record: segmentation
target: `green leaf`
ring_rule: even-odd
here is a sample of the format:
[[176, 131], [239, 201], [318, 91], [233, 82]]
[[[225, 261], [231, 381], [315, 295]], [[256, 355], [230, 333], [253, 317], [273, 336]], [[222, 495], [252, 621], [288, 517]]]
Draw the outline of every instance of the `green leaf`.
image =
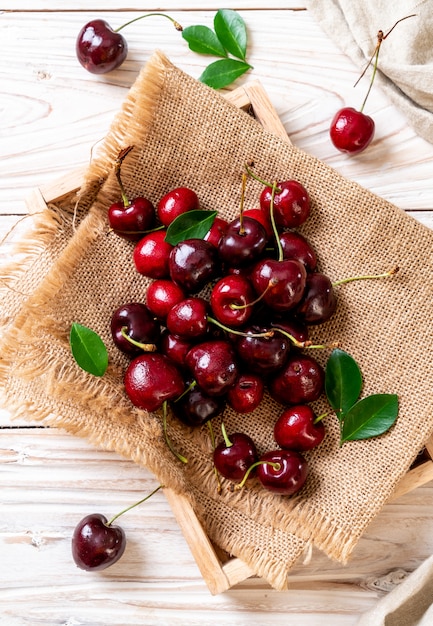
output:
[[325, 392], [330, 404], [337, 414], [338, 418], [341, 420], [347, 412], [356, 402], [360, 394], [362, 386], [362, 377], [360, 369], [355, 360], [346, 352], [340, 349], [334, 349], [329, 357], [326, 365], [325, 382]]
[[221, 9], [216, 14], [214, 18], [214, 25], [215, 31], [220, 41], [226, 50], [235, 57], [245, 61], [247, 45], [247, 32], [245, 23], [241, 16], [236, 11], [228, 9]]
[[201, 210], [191, 210], [177, 216], [173, 222], [168, 226], [165, 241], [174, 246], [187, 239], [196, 238], [203, 239], [211, 227], [217, 214], [217, 211]]
[[194, 52], [222, 57], [226, 57], [227, 55], [226, 51], [214, 31], [210, 27], [199, 25], [195, 25], [184, 28], [182, 32], [182, 36], [187, 42], [190, 49]]
[[365, 439], [377, 436], [387, 431], [394, 423], [398, 414], [398, 397], [394, 394], [374, 394], [364, 398], [355, 404], [346, 414], [344, 420], [341, 435], [341, 442], [352, 440], [356, 440]]
[[253, 67], [242, 61], [226, 58], [228, 59], [221, 59], [210, 64], [204, 71], [199, 78], [201, 82], [215, 89], [220, 89], [227, 86], [247, 71]]
[[79, 366], [84, 370], [96, 376], [102, 376], [106, 371], [108, 364], [108, 353], [105, 345], [97, 333], [91, 329], [78, 323], [73, 323], [71, 327], [69, 341], [72, 354]]

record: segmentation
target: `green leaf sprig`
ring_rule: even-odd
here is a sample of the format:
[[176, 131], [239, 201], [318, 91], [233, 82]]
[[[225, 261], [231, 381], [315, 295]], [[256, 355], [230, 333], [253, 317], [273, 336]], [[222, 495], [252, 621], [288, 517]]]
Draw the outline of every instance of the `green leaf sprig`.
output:
[[199, 78], [201, 82], [215, 89], [220, 89], [227, 86], [253, 67], [246, 61], [247, 47], [247, 29], [244, 21], [237, 11], [229, 9], [219, 9], [215, 15], [213, 24], [214, 30], [207, 26], [201, 25], [195, 25], [184, 28], [181, 35], [187, 42], [190, 49], [200, 54], [216, 56], [221, 58], [207, 66]]
[[85, 371], [99, 377], [104, 375], [108, 366], [108, 351], [102, 339], [96, 332], [89, 328], [78, 323], [73, 323], [70, 330], [69, 341], [71, 351], [74, 358], [78, 365]]
[[211, 227], [217, 215], [217, 211], [204, 210], [198, 209], [196, 210], [191, 210], [177, 216], [169, 225], [165, 237], [165, 241], [174, 246], [183, 241], [194, 238], [203, 239], [206, 235]]
[[338, 348], [333, 350], [327, 361], [325, 376], [325, 391], [328, 401], [338, 417], [340, 425], [341, 446], [345, 441], [360, 440], [378, 436], [389, 430], [397, 419], [399, 407], [397, 394], [373, 394], [359, 400], [363, 382], [360, 368], [354, 359], [346, 352]]

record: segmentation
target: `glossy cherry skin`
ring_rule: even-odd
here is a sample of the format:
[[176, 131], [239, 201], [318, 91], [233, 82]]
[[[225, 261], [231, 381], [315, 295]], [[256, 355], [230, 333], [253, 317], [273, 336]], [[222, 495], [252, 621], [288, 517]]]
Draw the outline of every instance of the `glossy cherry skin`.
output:
[[184, 390], [184, 381], [180, 371], [172, 361], [164, 355], [159, 353], [145, 353], [132, 360], [125, 373], [124, 380], [125, 391], [134, 406], [149, 411], [155, 411], [162, 406], [163, 402], [172, 400], [180, 396]]
[[119, 560], [125, 551], [126, 543], [126, 537], [122, 528], [116, 525], [108, 525], [108, 520], [104, 515], [95, 513], [87, 516], [78, 523], [74, 530], [72, 538], [72, 556], [77, 566], [82, 569], [89, 571], [102, 570], [112, 565]]
[[126, 208], [123, 202], [118, 202], [111, 205], [108, 211], [108, 220], [110, 228], [118, 235], [126, 239], [133, 241], [138, 241], [144, 236], [144, 232], [150, 229], [154, 223], [155, 213], [153, 204], [147, 199], [143, 197], [136, 197]]
[[79, 61], [85, 69], [94, 74], [105, 74], [115, 69], [121, 65], [127, 57], [128, 49], [127, 42], [120, 33], [116, 33], [106, 21], [101, 19], [96, 19], [85, 24], [79, 33], [76, 42], [76, 54]]
[[169, 226], [175, 218], [184, 213], [191, 210], [197, 210], [199, 207], [199, 200], [197, 195], [193, 190], [186, 187], [178, 187], [173, 189], [163, 196], [157, 204], [157, 214], [160, 221], [164, 226]]
[[[276, 450], [267, 452], [260, 457], [260, 460], [265, 462], [257, 466], [257, 477], [262, 485], [268, 490], [276, 494], [288, 496], [292, 495], [299, 491], [305, 483], [308, 473], [308, 464], [306, 460], [299, 452], [292, 450]], [[275, 468], [269, 461], [278, 465]]]
[[161, 352], [171, 359], [180, 369], [185, 368], [185, 359], [187, 354], [193, 345], [192, 341], [173, 334], [168, 331], [168, 329], [164, 329], [161, 335], [160, 346]]
[[229, 341], [216, 339], [202, 342], [192, 347], [186, 357], [186, 365], [199, 386], [206, 393], [212, 396], [225, 394], [234, 385], [239, 374], [239, 366], [232, 346]]
[[318, 399], [323, 391], [324, 383], [324, 371], [321, 365], [312, 356], [305, 354], [297, 354], [293, 353], [288, 359], [284, 367], [269, 382], [269, 391], [271, 396], [280, 403], [291, 405], [308, 403]]
[[208, 326], [208, 321], [207, 317], [208, 311], [208, 303], [204, 298], [198, 297], [189, 297], [174, 305], [167, 317], [166, 323], [169, 331], [173, 334], [189, 340], [205, 336]]
[[174, 246], [169, 256], [169, 270], [171, 279], [182, 287], [188, 294], [194, 294], [201, 290], [207, 283], [215, 278], [219, 271], [218, 257], [216, 248], [210, 243], [202, 239], [192, 238], [183, 241]]
[[[299, 303], [303, 296], [306, 282], [307, 273], [305, 267], [301, 262], [291, 259], [280, 261], [272, 259], [264, 259], [256, 264], [251, 274], [251, 280], [255, 290], [258, 295], [264, 294], [262, 299], [273, 311], [284, 312], [291, 310]], [[273, 282], [272, 286], [269, 282]]]
[[266, 246], [267, 238], [265, 228], [256, 220], [245, 216], [242, 221], [243, 229], [241, 229], [241, 220], [238, 218], [229, 223], [225, 233], [219, 242], [218, 251], [220, 261], [230, 267], [241, 267], [249, 264], [258, 259], [262, 254]]
[[[227, 326], [235, 328], [242, 326], [247, 322], [253, 313], [254, 307], [251, 303], [253, 302], [256, 296], [250, 281], [245, 277], [241, 275], [230, 275], [222, 278], [216, 283], [212, 289], [210, 297], [210, 304], [214, 317], [221, 323]], [[234, 304], [236, 307], [240, 306], [244, 308], [232, 308]]]
[[274, 426], [274, 438], [276, 442], [281, 448], [290, 450], [305, 451], [310, 450], [318, 446], [323, 440], [325, 436], [325, 427], [322, 420], [315, 422], [316, 415], [311, 407], [306, 404], [301, 405], [295, 405], [287, 408], [281, 413]]
[[285, 231], [279, 235], [279, 237], [282, 248], [284, 259], [294, 259], [300, 261], [305, 265], [307, 272], [312, 272], [316, 270], [317, 264], [317, 257], [315, 252], [306, 238], [296, 231]]
[[260, 404], [264, 395], [264, 385], [263, 378], [257, 374], [249, 373], [244, 373], [239, 376], [234, 386], [228, 391], [227, 398], [227, 402], [230, 407], [238, 413], [243, 414], [249, 413], [255, 410]]
[[[276, 192], [274, 198], [274, 218], [277, 225], [284, 228], [297, 228], [307, 220], [310, 214], [310, 199], [307, 191], [303, 185], [295, 180], [289, 180], [278, 182], [277, 186], [280, 191]], [[272, 189], [270, 186], [264, 188], [260, 196], [260, 207], [270, 216]]]
[[298, 319], [293, 317], [290, 317], [282, 315], [277, 315], [271, 318], [270, 323], [271, 328], [279, 328], [281, 329], [293, 337], [297, 341], [302, 343], [308, 341], [309, 337], [308, 326]]
[[256, 220], [262, 224], [265, 229], [269, 241], [273, 236], [273, 231], [270, 219], [269, 214], [260, 208], [253, 208], [244, 210], [243, 215], [244, 217], [248, 217]]
[[225, 478], [238, 483], [242, 481], [248, 468], [256, 462], [258, 458], [256, 447], [254, 441], [247, 435], [243, 433], [234, 433], [228, 436], [232, 445], [227, 446], [225, 442], [221, 442], [215, 449], [213, 455], [213, 459], [215, 467], [220, 474]]
[[181, 397], [178, 401], [170, 403], [172, 410], [176, 417], [186, 425], [192, 427], [199, 427], [222, 413], [226, 405], [226, 401], [224, 396], [210, 396], [197, 386], [195, 386]]
[[146, 235], [135, 245], [133, 253], [133, 260], [136, 270], [141, 274], [150, 278], [169, 278], [169, 256], [173, 246], [164, 240], [166, 233], [163, 229]]
[[336, 113], [331, 123], [330, 130], [330, 137], [333, 144], [339, 151], [351, 154], [357, 154], [366, 149], [373, 139], [375, 131], [375, 124], [372, 118], [357, 110], [351, 107], [344, 107]]
[[179, 286], [169, 279], [156, 279], [151, 282], [146, 291], [146, 304], [148, 308], [155, 317], [163, 323], [166, 319], [167, 315], [174, 306], [185, 298], [185, 293]]
[[337, 300], [332, 283], [328, 276], [322, 273], [317, 272], [311, 274], [307, 277], [306, 286], [303, 298], [296, 310], [296, 314], [307, 324], [314, 325], [323, 323], [329, 319], [334, 313], [337, 307]]
[[237, 354], [248, 369], [253, 372], [263, 375], [267, 375], [275, 372], [279, 370], [284, 366], [288, 359], [291, 347], [290, 340], [281, 333], [276, 332], [271, 336], [265, 336], [259, 337], [254, 335], [266, 333], [272, 330], [269, 326], [265, 326], [251, 325], [244, 329], [245, 336], [236, 335], [234, 342]]
[[222, 237], [225, 233], [228, 226], [228, 221], [218, 216], [216, 216], [208, 232], [204, 237], [204, 240], [212, 244], [217, 248]]
[[110, 323], [110, 328], [113, 340], [116, 346], [124, 353], [133, 356], [143, 353], [143, 350], [126, 339], [121, 333], [123, 327], [127, 335], [133, 340], [143, 344], [156, 344], [160, 337], [160, 326], [145, 304], [137, 302], [130, 303], [126, 303], [117, 308], [112, 315]]

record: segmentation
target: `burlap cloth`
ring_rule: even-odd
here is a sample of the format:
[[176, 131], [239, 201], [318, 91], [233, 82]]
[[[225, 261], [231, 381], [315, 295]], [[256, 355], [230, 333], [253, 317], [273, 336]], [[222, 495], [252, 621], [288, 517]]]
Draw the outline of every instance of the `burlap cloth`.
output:
[[[151, 468], [158, 480], [189, 497], [211, 540], [231, 554], [241, 557], [258, 574], [279, 590], [287, 587], [287, 574], [307, 546], [314, 545], [345, 564], [366, 527], [383, 506], [433, 430], [433, 389], [431, 367], [433, 352], [432, 298], [433, 292], [433, 233], [402, 211], [341, 176], [321, 162], [263, 130], [252, 117], [172, 65], [161, 53], [155, 53], [134, 83], [97, 157], [91, 163], [79, 199], [76, 230], [71, 224], [77, 198], [74, 193], [35, 217], [33, 233], [23, 242], [16, 266], [2, 271], [0, 378], [6, 397], [6, 404], [17, 415], [60, 427]], [[191, 430], [169, 418], [169, 434], [175, 447], [189, 459], [187, 466], [179, 462], [168, 449], [162, 433], [161, 416], [134, 409], [125, 395], [121, 381], [126, 362], [110, 339], [109, 320], [115, 308], [126, 301], [143, 300], [148, 280], [136, 273], [132, 261], [133, 244], [107, 233], [107, 207], [120, 196], [112, 170], [115, 157], [126, 144], [136, 146], [124, 162], [122, 173], [129, 195], [144, 194], [156, 203], [168, 189], [184, 184], [196, 190], [203, 208], [217, 209], [227, 218], [238, 214], [243, 163], [252, 158], [260, 175], [270, 180], [294, 177], [304, 184], [312, 197], [312, 215], [302, 230], [316, 248], [321, 268], [334, 280], [358, 274], [381, 272], [398, 264], [400, 272], [391, 279], [353, 283], [338, 288], [339, 306], [334, 318], [311, 333], [318, 342], [337, 340], [359, 362], [365, 378], [363, 393], [399, 393], [400, 413], [394, 428], [379, 438], [339, 445], [337, 419], [330, 413], [325, 419], [327, 434], [322, 446], [308, 454], [311, 469], [307, 484], [295, 499], [272, 495], [252, 481], [246, 489], [232, 493], [226, 481], [219, 496], [211, 461], [211, 444], [207, 428]], [[72, 359], [68, 343], [69, 327], [74, 320], [94, 328], [109, 347], [110, 365], [106, 376], [99, 379], [83, 372]], [[227, 412], [223, 415], [228, 431], [245, 430], [256, 440], [260, 452], [273, 448], [272, 426], [281, 408], [269, 398], [249, 417]], [[245, 206], [254, 206], [261, 190], [260, 184], [249, 180]], [[329, 352], [315, 351], [315, 356], [324, 364]], [[322, 413], [328, 406], [321, 400], [314, 407]], [[213, 429], [219, 433], [219, 419]]]
[[[433, 141], [433, 0], [364, 0], [357, 2], [350, 0], [306, 0], [307, 8], [330, 38], [346, 53], [359, 68], [361, 74], [375, 49], [378, 29], [386, 34], [398, 20], [412, 14], [417, 16], [401, 22], [381, 46], [379, 57], [379, 70], [376, 77], [377, 85], [400, 110], [417, 133], [429, 142]], [[345, 103], [349, 106], [360, 107], [373, 69], [372, 65], [354, 95], [354, 102]], [[364, 111], [368, 115], [368, 103]], [[356, 102], [357, 94], [361, 94]]]

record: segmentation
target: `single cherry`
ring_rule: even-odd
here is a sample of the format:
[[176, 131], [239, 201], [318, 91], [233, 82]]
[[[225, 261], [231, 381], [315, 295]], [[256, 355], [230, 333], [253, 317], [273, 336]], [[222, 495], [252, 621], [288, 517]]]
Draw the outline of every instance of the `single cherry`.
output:
[[304, 485], [306, 481], [308, 473], [308, 464], [306, 460], [299, 452], [292, 450], [274, 450], [264, 453], [260, 458], [260, 462], [257, 467], [257, 477], [262, 485], [268, 490], [276, 494], [290, 496], [298, 492]]
[[100, 19], [93, 20], [84, 25], [77, 36], [76, 45], [76, 54], [80, 63], [85, 69], [94, 74], [105, 74], [117, 68], [125, 61], [128, 51], [128, 46], [126, 40], [119, 32], [124, 27], [140, 19], [154, 15], [159, 15], [165, 17], [172, 21], [176, 29], [181, 31], [182, 27], [170, 17], [161, 13], [150, 13], [131, 20], [115, 30], [104, 20]]
[[193, 346], [188, 353], [186, 357], [186, 365], [199, 386], [204, 392], [210, 395], [224, 395], [234, 385], [239, 374], [239, 368], [233, 347], [229, 341], [225, 340], [208, 340]]
[[161, 335], [160, 348], [161, 352], [168, 357], [181, 369], [185, 368], [185, 361], [186, 355], [193, 345], [192, 341], [172, 334], [166, 329], [164, 329]]
[[300, 405], [295, 405], [287, 408], [281, 413], [274, 426], [274, 438], [276, 442], [281, 448], [302, 451], [310, 450], [318, 446], [323, 440], [325, 436], [325, 428], [322, 419], [323, 416], [317, 417], [310, 405], [304, 404]]
[[169, 278], [169, 256], [173, 246], [165, 241], [166, 230], [159, 230], [148, 234], [138, 241], [134, 248], [133, 255], [133, 260], [136, 270], [141, 274], [150, 278]]
[[159, 353], [145, 353], [132, 360], [125, 373], [124, 380], [125, 391], [134, 406], [149, 411], [155, 411], [161, 407], [165, 401], [170, 401], [180, 396], [184, 390], [184, 381], [179, 369], [176, 366], [168, 357]]
[[288, 360], [291, 348], [291, 343], [289, 338], [283, 334], [277, 331], [272, 332], [271, 326], [261, 326], [253, 324], [244, 329], [244, 334], [235, 336], [234, 341], [236, 352], [243, 363], [249, 370], [262, 376], [271, 374], [280, 370]]
[[237, 218], [230, 222], [225, 232], [218, 245], [218, 252], [221, 262], [230, 267], [241, 267], [250, 264], [261, 256], [266, 246], [267, 241], [267, 237], [265, 229], [257, 220], [249, 217]]
[[208, 323], [207, 315], [208, 311], [208, 302], [204, 298], [198, 297], [188, 297], [174, 305], [167, 316], [166, 325], [171, 334], [177, 335], [184, 339], [190, 340], [202, 337], [206, 334]]
[[243, 215], [250, 218], [257, 220], [265, 229], [268, 240], [272, 239], [273, 233], [272, 226], [270, 220], [269, 214], [260, 208], [253, 208], [244, 210]]
[[280, 312], [290, 311], [300, 302], [303, 296], [305, 288], [307, 273], [304, 265], [299, 261], [292, 259], [283, 260], [267, 259], [263, 259], [257, 263], [252, 272], [251, 276], [251, 280], [255, 290], [258, 295], [263, 295], [263, 300], [273, 311]]
[[328, 320], [335, 312], [337, 305], [337, 300], [332, 282], [327, 275], [319, 272], [314, 272], [307, 276], [304, 295], [296, 310], [296, 315], [307, 324], [321, 324]]
[[243, 373], [238, 378], [234, 386], [229, 389], [227, 396], [227, 402], [230, 407], [238, 413], [243, 414], [249, 413], [255, 410], [260, 404], [264, 395], [264, 384], [262, 376], [251, 373]]
[[212, 289], [210, 297], [210, 305], [214, 316], [220, 323], [230, 327], [236, 328], [245, 324], [251, 316], [253, 312], [253, 304], [256, 297], [254, 290], [250, 281], [245, 276], [239, 275], [228, 275], [218, 280]]
[[185, 187], [178, 187], [171, 190], [161, 198], [157, 205], [157, 214], [160, 221], [163, 225], [167, 227], [173, 222], [175, 218], [182, 214], [191, 210], [197, 210], [199, 207], [199, 200], [197, 195], [192, 189]]
[[171, 309], [178, 303], [185, 298], [184, 292], [179, 286], [169, 279], [156, 279], [151, 282], [146, 291], [146, 304], [148, 308], [155, 317], [162, 322], [165, 322], [167, 316]]
[[213, 455], [213, 459], [216, 470], [225, 478], [238, 483], [243, 480], [248, 469], [257, 461], [258, 455], [255, 444], [251, 437], [242, 432], [234, 433], [228, 436], [225, 429], [224, 424], [222, 424], [222, 430], [224, 439], [215, 449]]
[[86, 516], [77, 525], [74, 530], [72, 538], [72, 555], [75, 562], [78, 567], [84, 570], [102, 570], [112, 565], [118, 561], [124, 553], [126, 546], [126, 536], [124, 531], [120, 526], [108, 524], [107, 518], [103, 515], [98, 513], [94, 513]]
[[217, 248], [222, 237], [225, 233], [228, 225], [228, 221], [218, 216], [216, 216], [209, 230], [204, 237], [204, 240], [212, 244]]
[[305, 237], [298, 232], [292, 230], [282, 232], [279, 236], [284, 259], [294, 259], [300, 261], [305, 265], [307, 272], [312, 272], [316, 270], [317, 264], [317, 257], [315, 252], [311, 245]]
[[196, 293], [201, 290], [204, 286], [218, 275], [219, 271], [218, 257], [216, 248], [210, 243], [202, 239], [192, 238], [183, 241], [177, 244], [171, 251], [168, 259], [170, 276], [172, 280], [183, 288], [187, 293], [192, 294]]
[[130, 302], [122, 305], [115, 310], [111, 317], [110, 326], [112, 337], [115, 344], [120, 350], [126, 354], [133, 356], [143, 353], [143, 350], [154, 351], [157, 343], [160, 337], [160, 325], [154, 318], [152, 314], [145, 304], [137, 302]]
[[[308, 218], [310, 214], [310, 199], [307, 191], [301, 183], [295, 180], [287, 180], [277, 183], [274, 199], [274, 218], [277, 225], [284, 228], [296, 228], [303, 224]], [[260, 196], [260, 207], [270, 216], [271, 206], [272, 186], [267, 186], [263, 190]]]
[[342, 107], [335, 115], [331, 123], [330, 130], [330, 137], [333, 144], [339, 151], [351, 154], [358, 154], [367, 148], [373, 139], [375, 130], [375, 124], [373, 119], [361, 111], [358, 111], [352, 107]]
[[269, 382], [269, 391], [271, 396], [276, 400], [282, 404], [302, 404], [312, 402], [318, 399], [323, 391], [325, 374], [323, 368], [314, 358], [309, 355], [300, 353], [291, 355], [284, 366]]
[[211, 396], [207, 394], [196, 385], [186, 392], [177, 400], [171, 403], [171, 408], [175, 416], [186, 425], [192, 427], [200, 427], [210, 420], [219, 415], [224, 411], [226, 404], [225, 396]]

